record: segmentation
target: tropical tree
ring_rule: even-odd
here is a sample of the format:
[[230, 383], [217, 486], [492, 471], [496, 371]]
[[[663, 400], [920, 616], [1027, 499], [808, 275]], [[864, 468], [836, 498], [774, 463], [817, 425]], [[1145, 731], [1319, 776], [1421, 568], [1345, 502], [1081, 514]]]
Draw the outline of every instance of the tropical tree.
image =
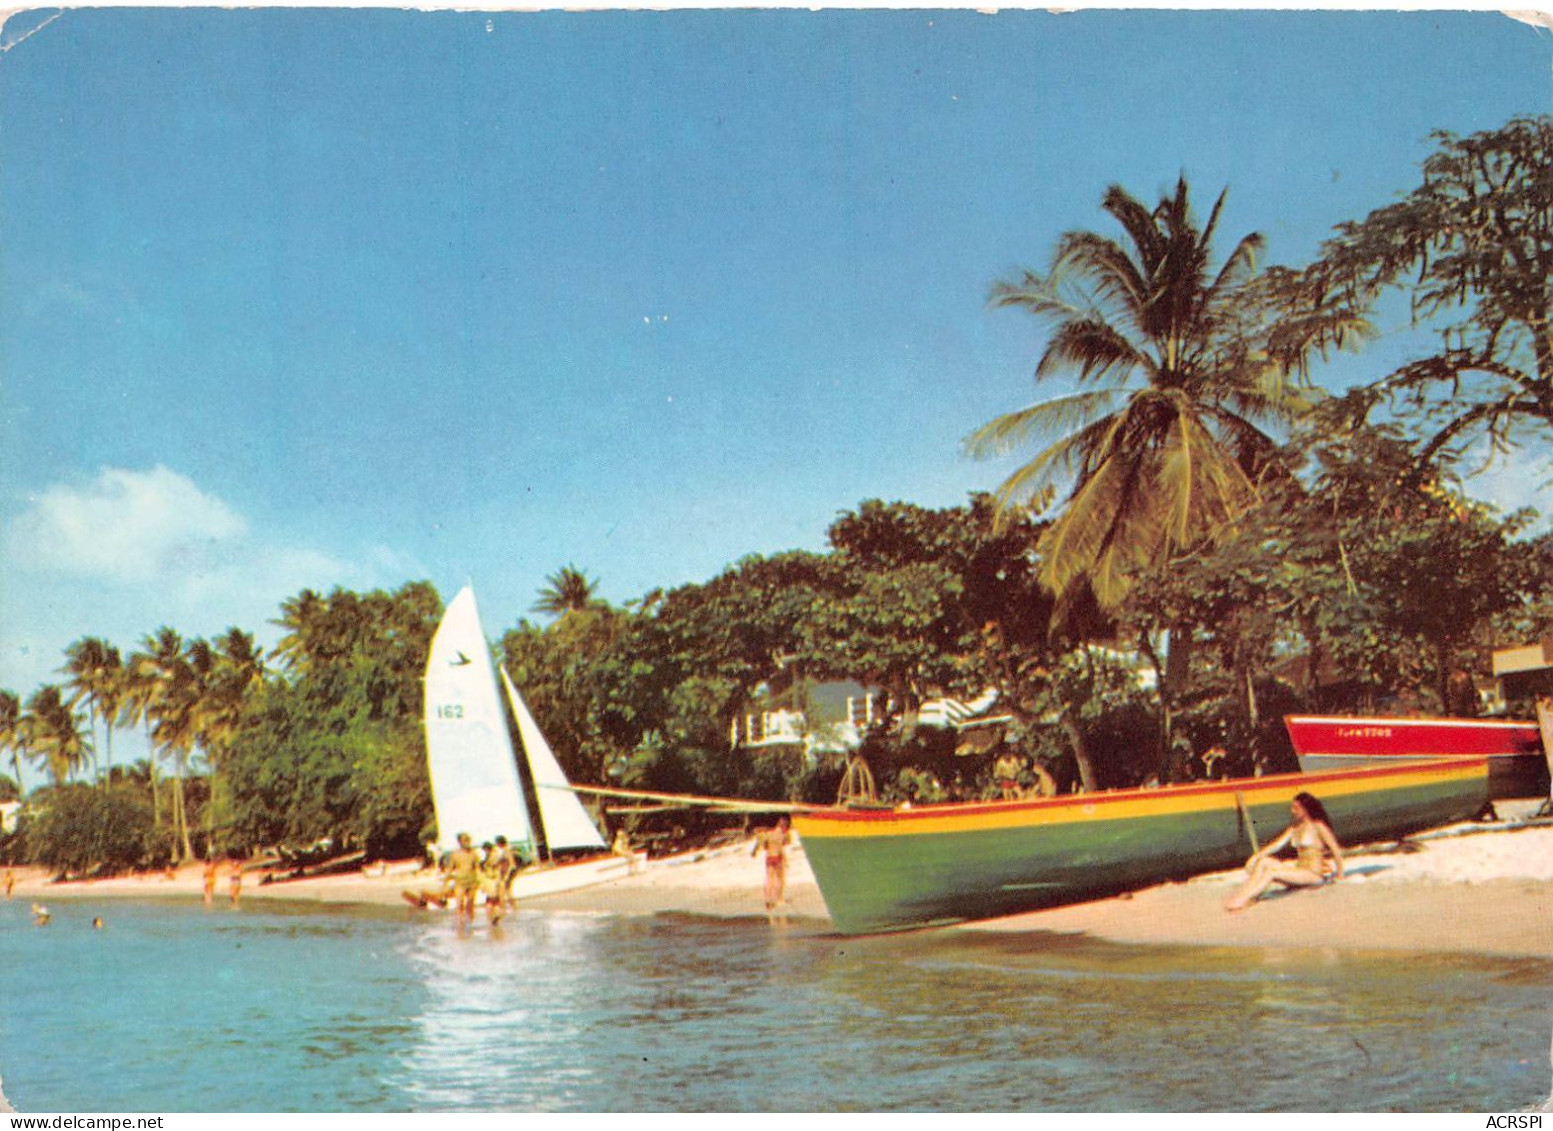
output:
[[[1091, 592], [1102, 610], [1117, 610], [1142, 574], [1205, 549], [1258, 503], [1266, 477], [1283, 474], [1275, 435], [1307, 408], [1306, 367], [1313, 351], [1346, 341], [1362, 326], [1343, 310], [1290, 314], [1271, 278], [1257, 276], [1256, 257], [1265, 241], [1255, 232], [1240, 238], [1215, 270], [1212, 246], [1225, 198], [1221, 193], [1204, 225], [1197, 225], [1184, 178], [1152, 211], [1117, 185], [1107, 190], [1101, 206], [1123, 229], [1121, 240], [1083, 230], [1061, 236], [1049, 270], [994, 284], [992, 305], [1026, 309], [1051, 329], [1034, 374], [1038, 384], [1060, 377], [1073, 377], [1077, 390], [1001, 416], [966, 437], [966, 451], [982, 459], [1038, 437], [1055, 439], [1006, 479], [995, 494], [1000, 514], [1046, 507], [1064, 482], [1071, 485], [1062, 509], [1039, 537], [1040, 578], [1064, 607]], [[1169, 689], [1184, 681], [1192, 626], [1182, 625], [1172, 632], [1162, 742], [1169, 740]]]
[[[155, 665], [149, 662], [149, 653], [136, 652], [130, 655], [125, 665], [123, 675], [123, 702], [118, 720], [127, 727], [143, 727], [149, 742], [154, 724], [151, 709], [159, 687]], [[161, 800], [156, 759], [154, 749], [152, 755], [142, 761], [152, 802], [153, 826], [159, 832], [162, 826]]]
[[326, 627], [329, 611], [329, 603], [312, 589], [305, 589], [295, 596], [287, 599], [282, 604], [280, 617], [270, 623], [287, 630], [275, 648], [275, 656], [287, 670], [295, 673], [304, 672], [320, 659], [333, 651], [328, 647]]
[[1553, 435], [1553, 117], [1516, 117], [1499, 128], [1462, 137], [1444, 130], [1432, 135], [1439, 148], [1422, 163], [1422, 182], [1401, 200], [1370, 213], [1363, 221], [1341, 224], [1308, 274], [1314, 295], [1364, 306], [1391, 288], [1405, 288], [1416, 324], [1439, 332], [1439, 350], [1400, 368], [1380, 382], [1384, 390], [1401, 394], [1405, 404], [1434, 423], [1424, 456], [1482, 434], [1502, 448], [1518, 426]]
[[1048, 272], [994, 284], [992, 305], [1025, 309], [1053, 328], [1035, 370], [1036, 383], [1072, 375], [1079, 389], [996, 418], [965, 439], [968, 453], [983, 459], [1041, 435], [1056, 439], [1006, 479], [997, 491], [998, 510], [1007, 513], [1049, 500], [1058, 486], [1071, 477], [1071, 490], [1062, 511], [1041, 536], [1042, 579], [1059, 597], [1086, 580], [1104, 607], [1117, 606], [1142, 569], [1209, 544], [1225, 525], [1256, 505], [1259, 480], [1277, 468], [1277, 445], [1269, 430], [1287, 426], [1307, 405], [1299, 380], [1308, 354], [1325, 340], [1317, 323], [1307, 322], [1298, 336], [1280, 320], [1267, 288], [1257, 286], [1255, 259], [1265, 240], [1257, 233], [1241, 237], [1216, 271], [1212, 266], [1212, 245], [1225, 197], [1221, 193], [1205, 225], [1197, 226], [1185, 180], [1152, 211], [1117, 185], [1108, 190], [1101, 205], [1123, 228], [1124, 241], [1081, 230], [1062, 236]]
[[1301, 558], [1320, 546], [1327, 550], [1325, 567], [1308, 571], [1301, 581], [1313, 589], [1325, 579], [1326, 592], [1312, 611], [1323, 654], [1373, 694], [1404, 692], [1433, 699], [1432, 709], [1453, 713], [1476, 713], [1476, 701], [1468, 681], [1465, 704], [1452, 704], [1451, 677], [1472, 669], [1474, 657], [1486, 668], [1488, 655], [1479, 655], [1484, 625], [1521, 603], [1522, 595], [1546, 586], [1510, 548], [1530, 520], [1527, 511], [1502, 517], [1461, 493], [1443, 460], [1420, 467], [1409, 438], [1393, 425], [1367, 425], [1344, 432], [1328, 429], [1318, 447], [1308, 500], [1290, 507], [1287, 520], [1300, 523], [1303, 533], [1292, 555]]
[[[375, 852], [419, 851], [419, 836], [431, 813], [421, 721], [421, 683], [431, 640], [442, 611], [441, 599], [429, 582], [411, 582], [394, 591], [360, 594], [337, 588], [326, 597], [307, 591], [282, 606], [282, 622], [291, 625], [283, 661], [288, 678], [255, 681], [253, 663], [236, 664], [250, 676], [233, 732], [202, 730], [201, 744], [219, 768], [221, 826], [229, 839], [248, 844], [283, 842], [306, 844], [325, 836]], [[218, 657], [211, 689], [223, 687], [230, 660], [252, 644], [235, 649], [230, 632], [215, 645]]]
[[122, 704], [124, 681], [123, 665], [118, 649], [98, 637], [84, 637], [66, 648], [67, 662], [62, 672], [70, 677], [67, 684], [72, 706], [85, 702], [88, 707], [88, 718], [94, 737], [99, 719], [105, 724], [106, 759], [111, 772], [113, 728]]
[[25, 750], [49, 776], [55, 785], [63, 785], [84, 762], [91, 752], [91, 739], [81, 731], [80, 718], [59, 686], [50, 684], [41, 687], [30, 697], [18, 724]]
[[0, 690], [0, 752], [10, 752], [14, 774], [19, 790], [22, 782], [21, 772], [22, 736], [20, 728], [21, 716], [21, 701], [15, 693], [8, 690]]
[[540, 591], [539, 598], [532, 607], [532, 611], [543, 615], [561, 618], [570, 613], [580, 612], [594, 605], [597, 582], [571, 564], [567, 564], [546, 578], [546, 586]]
[[206, 810], [207, 842], [214, 847], [219, 809], [223, 804], [222, 779], [226, 753], [239, 731], [247, 701], [254, 690], [262, 684], [264, 673], [263, 652], [256, 646], [253, 636], [232, 626], [211, 646], [199, 640], [190, 645], [189, 653], [199, 679], [200, 693], [195, 707], [197, 743], [206, 755], [210, 770], [210, 798]]
[[79, 784], [46, 788], [37, 816], [27, 829], [27, 850], [32, 859], [66, 874], [86, 875], [144, 864], [154, 841], [151, 818], [143, 792], [123, 784], [95, 789]]
[[923, 700], [937, 694], [976, 693], [992, 683], [1011, 691], [1017, 681], [1009, 665], [1031, 645], [1039, 649], [1047, 639], [1051, 604], [1032, 582], [1034, 529], [1021, 514], [995, 523], [990, 496], [976, 495], [969, 506], [933, 510], [905, 503], [870, 500], [837, 518], [827, 533], [834, 552], [827, 564], [827, 590], [797, 624], [805, 658], [816, 672], [858, 679], [881, 688], [907, 724]]
[[1553, 530], [1536, 537], [1522, 540], [1512, 545], [1512, 552], [1516, 558], [1519, 572], [1533, 581], [1523, 592], [1519, 601], [1495, 616], [1487, 635], [1490, 640], [1500, 644], [1553, 639]]
[[[173, 764], [173, 787], [171, 797], [171, 816], [174, 842], [173, 861], [194, 857], [188, 826], [184, 778], [187, 761], [197, 742], [202, 674], [186, 654], [183, 639], [176, 630], [165, 626], [143, 639], [141, 648], [129, 660], [130, 684], [127, 696], [129, 717], [146, 722], [153, 745], [167, 755]], [[192, 654], [203, 668], [204, 653], [197, 649]], [[161, 812], [156, 806], [155, 815], [158, 820]]]

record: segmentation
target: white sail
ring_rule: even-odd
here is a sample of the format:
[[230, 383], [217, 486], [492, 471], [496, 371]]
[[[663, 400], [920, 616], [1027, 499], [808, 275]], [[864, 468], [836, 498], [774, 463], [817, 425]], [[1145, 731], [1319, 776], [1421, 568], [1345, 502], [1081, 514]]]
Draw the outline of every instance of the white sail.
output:
[[521, 696], [503, 668], [500, 673], [527, 757], [546, 842], [550, 851], [578, 848], [606, 848], [604, 839], [569, 784], [549, 745]]
[[516, 845], [532, 840], [527, 810], [518, 774], [510, 732], [499, 694], [488, 645], [481, 626], [472, 588], [464, 587], [450, 603], [432, 642], [425, 680], [425, 730], [439, 849], [452, 850], [459, 833], [469, 833], [476, 845], [502, 835]]

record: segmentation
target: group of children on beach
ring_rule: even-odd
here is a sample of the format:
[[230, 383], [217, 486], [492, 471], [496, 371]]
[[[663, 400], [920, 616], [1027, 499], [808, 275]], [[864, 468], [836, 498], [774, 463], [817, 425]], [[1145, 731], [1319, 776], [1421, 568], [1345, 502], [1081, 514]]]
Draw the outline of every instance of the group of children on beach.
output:
[[[417, 909], [454, 907], [461, 923], [473, 920], [482, 897], [488, 920], [493, 926], [517, 907], [511, 886], [523, 863], [502, 835], [475, 850], [469, 833], [459, 833], [455, 850], [439, 857], [435, 843], [427, 843], [428, 860], [424, 871], [435, 870], [441, 876], [438, 887], [401, 891], [406, 902]], [[783, 815], [774, 826], [757, 830], [751, 856], [765, 852], [764, 900], [768, 915], [777, 914], [784, 906], [787, 854], [791, 841], [790, 820]], [[617, 837], [611, 851], [631, 861], [630, 875], [636, 872], [636, 858], [624, 833]]]
[[469, 833], [459, 833], [457, 839], [457, 847], [438, 860], [434, 845], [428, 845], [428, 867], [439, 870], [442, 878], [439, 888], [402, 892], [403, 898], [418, 909], [453, 905], [461, 921], [471, 921], [475, 916], [478, 901], [483, 897], [489, 922], [496, 925], [508, 913], [517, 910], [511, 887], [521, 863], [504, 836], [499, 836], [475, 850]]

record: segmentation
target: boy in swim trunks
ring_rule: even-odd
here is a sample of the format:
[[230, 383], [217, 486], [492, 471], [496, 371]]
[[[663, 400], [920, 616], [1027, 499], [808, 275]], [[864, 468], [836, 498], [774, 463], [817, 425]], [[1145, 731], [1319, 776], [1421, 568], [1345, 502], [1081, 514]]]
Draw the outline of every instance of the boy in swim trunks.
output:
[[447, 869], [453, 884], [458, 914], [472, 921], [475, 913], [476, 896], [480, 886], [480, 856], [472, 846], [472, 839], [468, 833], [460, 833], [457, 838], [458, 847], [449, 856]]
[[766, 909], [771, 912], [782, 904], [785, 886], [786, 849], [790, 841], [789, 818], [783, 814], [773, 827], [761, 830], [756, 835], [756, 841], [751, 853], [752, 857], [764, 848], [766, 857], [764, 896]]

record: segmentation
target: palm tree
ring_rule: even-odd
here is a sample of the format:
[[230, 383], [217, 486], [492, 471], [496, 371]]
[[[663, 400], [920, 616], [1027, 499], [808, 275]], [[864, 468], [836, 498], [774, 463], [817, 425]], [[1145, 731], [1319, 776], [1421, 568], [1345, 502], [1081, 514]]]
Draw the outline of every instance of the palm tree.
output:
[[184, 766], [196, 742], [197, 707], [200, 697], [200, 677], [185, 651], [181, 635], [167, 626], [142, 641], [142, 650], [131, 656], [128, 707], [131, 717], [147, 723], [153, 745], [170, 754], [174, 770], [174, 785], [171, 802], [175, 860], [192, 858], [183, 786]]
[[596, 580], [589, 578], [574, 566], [568, 564], [546, 578], [547, 585], [539, 591], [539, 599], [532, 607], [532, 611], [554, 617], [563, 617], [568, 614], [585, 610], [595, 603]]
[[264, 656], [251, 635], [231, 626], [211, 647], [198, 642], [190, 646], [196, 670], [202, 672], [204, 692], [196, 709], [198, 742], [208, 757], [211, 774], [211, 790], [207, 810], [207, 843], [214, 844], [221, 767], [225, 754], [238, 731], [245, 703], [250, 693], [262, 683], [264, 675]]
[[[62, 672], [69, 676], [70, 704], [75, 707], [85, 700], [88, 707], [88, 717], [94, 737], [98, 720], [102, 719], [106, 725], [106, 756], [110, 773], [112, 760], [112, 737], [114, 722], [119, 713], [123, 691], [123, 666], [118, 649], [96, 637], [85, 637], [66, 648], [67, 662]], [[106, 785], [106, 778], [98, 769], [98, 774]]]
[[[1210, 546], [1259, 502], [1263, 477], [1284, 474], [1273, 435], [1310, 406], [1307, 366], [1312, 353], [1364, 333], [1365, 325], [1345, 309], [1296, 307], [1290, 272], [1257, 273], [1256, 257], [1265, 242], [1258, 233], [1243, 236], [1215, 271], [1211, 248], [1226, 195], [1221, 192], [1204, 226], [1197, 226], [1184, 177], [1152, 211], [1117, 185], [1106, 190], [1101, 207], [1122, 226], [1123, 241], [1080, 230], [1061, 236], [1048, 272], [997, 283], [990, 294], [993, 306], [1025, 308], [1052, 328], [1034, 373], [1037, 382], [1071, 376], [1076, 390], [1001, 416], [966, 437], [965, 448], [982, 459], [1039, 436], [1052, 441], [1005, 480], [995, 496], [1000, 519], [1026, 508], [1043, 510], [1063, 484], [1070, 489], [1062, 509], [1039, 537], [1040, 577], [1066, 614], [1091, 594], [1102, 613], [1117, 613], [1140, 576]], [[1172, 634], [1161, 693], [1163, 750], [1170, 750], [1171, 700], [1187, 674], [1192, 628], [1182, 624]]]
[[[157, 694], [159, 678], [155, 665], [149, 662], [148, 654], [138, 652], [131, 655], [123, 673], [123, 700], [118, 721], [127, 726], [145, 726], [149, 739], [153, 724], [151, 708]], [[154, 751], [145, 761], [148, 782], [153, 804], [153, 827], [159, 831], [161, 827], [161, 799]]]
[[44, 685], [38, 689], [26, 704], [26, 709], [17, 724], [25, 750], [48, 774], [56, 785], [63, 785], [72, 773], [78, 769], [91, 752], [91, 739], [82, 733], [78, 715], [58, 685]]
[[329, 612], [328, 602], [312, 589], [304, 589], [299, 594], [284, 601], [281, 607], [281, 616], [272, 623], [286, 630], [286, 634], [277, 644], [275, 654], [289, 671], [300, 673], [309, 669], [317, 658], [318, 641]]
[[1056, 440], [1007, 478], [996, 493], [1000, 515], [1050, 499], [1057, 485], [1072, 479], [1066, 505], [1040, 538], [1042, 581], [1061, 598], [1086, 581], [1105, 610], [1119, 606], [1141, 571], [1203, 546], [1259, 500], [1258, 479], [1275, 467], [1276, 443], [1265, 428], [1285, 425], [1307, 406], [1300, 381], [1305, 357], [1321, 342], [1316, 325], [1296, 339], [1271, 316], [1270, 304], [1256, 284], [1255, 258], [1264, 241], [1257, 233], [1240, 238], [1216, 272], [1211, 269], [1211, 246], [1225, 197], [1221, 193], [1204, 227], [1197, 228], [1185, 179], [1152, 211], [1117, 185], [1107, 190], [1101, 206], [1122, 225], [1124, 243], [1084, 230], [1062, 236], [1048, 273], [995, 284], [990, 301], [997, 307], [1023, 307], [1053, 327], [1034, 374], [1038, 383], [1060, 375], [1074, 375], [1079, 390], [998, 417], [966, 438], [965, 447], [976, 458], [998, 454], [1040, 434]]
[[19, 697], [9, 690], [0, 690], [0, 752], [8, 751], [11, 756], [13, 769], [19, 791], [22, 790], [21, 763], [22, 745], [20, 728], [21, 716], [21, 705]]

